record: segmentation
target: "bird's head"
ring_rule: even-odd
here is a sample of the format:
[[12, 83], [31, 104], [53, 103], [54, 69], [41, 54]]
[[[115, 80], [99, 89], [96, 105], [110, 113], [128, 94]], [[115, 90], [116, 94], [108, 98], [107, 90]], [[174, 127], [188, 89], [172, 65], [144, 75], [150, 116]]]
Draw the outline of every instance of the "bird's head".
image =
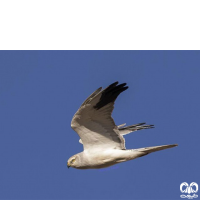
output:
[[69, 158], [67, 164], [68, 169], [70, 167], [76, 167], [77, 165], [77, 156], [73, 156]]

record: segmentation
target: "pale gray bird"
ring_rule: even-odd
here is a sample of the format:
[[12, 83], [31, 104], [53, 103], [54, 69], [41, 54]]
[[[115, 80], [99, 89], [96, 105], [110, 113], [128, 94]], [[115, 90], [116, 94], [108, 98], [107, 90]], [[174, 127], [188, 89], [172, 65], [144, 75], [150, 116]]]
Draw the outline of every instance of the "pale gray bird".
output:
[[102, 91], [102, 87], [99, 88], [88, 97], [83, 103], [74, 116], [71, 123], [71, 127], [77, 132], [80, 138], [79, 142], [83, 144], [84, 151], [73, 156], [69, 158], [67, 165], [69, 169], [69, 167], [73, 167], [79, 169], [94, 169], [108, 167], [118, 163], [123, 162], [137, 158], [148, 154], [154, 152], [165, 149], [170, 148], [177, 146], [177, 144], [157, 146], [126, 150], [125, 145], [125, 140], [123, 136], [124, 135], [138, 130], [152, 128], [155, 126], [151, 125], [146, 125], [145, 123], [141, 123], [134, 125], [125, 127], [125, 123], [117, 127], [111, 115], [114, 108], [114, 103], [119, 94], [124, 91], [128, 88], [125, 83], [118, 85], [118, 82], [115, 82], [103, 90]]

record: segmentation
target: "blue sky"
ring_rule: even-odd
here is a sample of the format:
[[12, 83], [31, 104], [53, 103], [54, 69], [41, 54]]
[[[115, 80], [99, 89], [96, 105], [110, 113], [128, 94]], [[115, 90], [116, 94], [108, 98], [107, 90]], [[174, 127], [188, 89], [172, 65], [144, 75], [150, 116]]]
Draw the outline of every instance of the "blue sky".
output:
[[[112, 199], [180, 199], [180, 192], [179, 187], [182, 182], [195, 182], [200, 184], [200, 161], [199, 157], [200, 147], [199, 143], [200, 139], [199, 127], [200, 113], [200, 51], [0, 51], [0, 147], [1, 157], [0, 168], [0, 199]], [[96, 89], [101, 86], [106, 87], [115, 81], [126, 82], [130, 88], [118, 97], [113, 114], [116, 124], [128, 123], [127, 125], [143, 122], [155, 125], [155, 129], [143, 130], [125, 136], [127, 149], [168, 144], [179, 143], [178, 147], [158, 152], [127, 162], [119, 164], [109, 168], [98, 170], [87, 170], [67, 169], [66, 163], [69, 157], [82, 151], [82, 146], [78, 143], [79, 137], [70, 127], [71, 119], [83, 101]]]

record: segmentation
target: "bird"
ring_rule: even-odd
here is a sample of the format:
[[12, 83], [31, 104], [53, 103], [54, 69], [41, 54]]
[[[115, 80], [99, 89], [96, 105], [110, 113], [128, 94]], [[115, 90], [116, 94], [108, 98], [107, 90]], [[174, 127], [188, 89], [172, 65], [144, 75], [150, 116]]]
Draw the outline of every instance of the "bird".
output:
[[82, 104], [78, 110], [73, 117], [71, 122], [71, 126], [74, 131], [78, 134], [80, 138], [79, 142], [83, 144], [83, 151], [70, 157], [67, 163], [67, 168], [72, 167], [78, 169], [98, 169], [108, 167], [123, 162], [131, 160], [150, 154], [150, 153], [170, 148], [178, 146], [176, 144], [165, 145], [157, 146], [147, 147], [135, 149], [126, 149], [124, 135], [140, 130], [154, 128], [154, 125], [148, 125], [145, 123], [139, 123], [134, 125], [128, 126], [124, 126], [127, 124], [116, 125], [111, 115], [114, 108], [114, 104], [118, 96], [123, 92], [129, 88], [126, 83], [119, 84], [118, 81], [113, 83], [104, 89], [101, 87], [94, 91]]

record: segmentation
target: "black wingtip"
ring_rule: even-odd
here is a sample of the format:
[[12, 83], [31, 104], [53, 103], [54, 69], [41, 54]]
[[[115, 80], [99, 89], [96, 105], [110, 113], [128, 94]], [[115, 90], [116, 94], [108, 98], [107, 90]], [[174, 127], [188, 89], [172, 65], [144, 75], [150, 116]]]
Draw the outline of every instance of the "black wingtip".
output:
[[108, 86], [108, 87], [106, 88], [111, 87], [118, 85], [119, 82], [117, 81], [113, 83]]
[[117, 81], [113, 83], [103, 90], [102, 93], [101, 97], [99, 101], [94, 107], [94, 108], [98, 110], [99, 109], [103, 107], [109, 103], [114, 102], [118, 96], [119, 94], [128, 89], [128, 86], [126, 86], [126, 83], [119, 84], [119, 82]]

